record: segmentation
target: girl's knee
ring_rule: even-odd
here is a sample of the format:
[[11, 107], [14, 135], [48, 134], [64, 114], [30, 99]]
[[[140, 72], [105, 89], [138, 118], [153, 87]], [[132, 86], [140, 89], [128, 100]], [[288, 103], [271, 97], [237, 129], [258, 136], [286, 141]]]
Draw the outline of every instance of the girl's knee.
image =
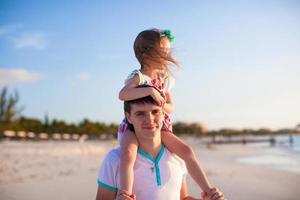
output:
[[186, 158], [194, 158], [195, 156], [195, 154], [191, 146], [190, 146], [186, 144], [185, 143], [182, 147], [182, 154], [185, 155]]
[[123, 146], [135, 145], [138, 146], [138, 142], [134, 132], [133, 132], [128, 129], [127, 128], [123, 134], [122, 138], [120, 142], [120, 145]]
[[137, 152], [137, 148], [136, 148], [132, 146], [128, 148], [121, 148], [121, 155], [120, 153], [121, 160], [129, 162], [134, 162], [136, 160]]

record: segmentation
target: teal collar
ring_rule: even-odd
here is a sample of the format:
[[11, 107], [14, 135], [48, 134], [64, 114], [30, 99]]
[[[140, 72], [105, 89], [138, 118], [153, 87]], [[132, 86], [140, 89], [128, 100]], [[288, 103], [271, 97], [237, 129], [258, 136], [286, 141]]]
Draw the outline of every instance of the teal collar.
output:
[[139, 153], [139, 154], [153, 162], [155, 166], [156, 177], [157, 185], [160, 186], [161, 186], [161, 178], [160, 173], [159, 164], [158, 164], [161, 158], [164, 153], [165, 146], [162, 143], [162, 146], [158, 155], [156, 159], [155, 159], [150, 155], [148, 154], [144, 151], [140, 149], [139, 148], [137, 152]]
[[154, 163], [158, 163], [162, 156], [164, 152], [165, 147], [163, 143], [160, 150], [160, 151], [156, 159], [155, 159], [150, 155], [144, 151], [140, 149], [139, 148], [137, 152], [144, 157], [150, 160]]

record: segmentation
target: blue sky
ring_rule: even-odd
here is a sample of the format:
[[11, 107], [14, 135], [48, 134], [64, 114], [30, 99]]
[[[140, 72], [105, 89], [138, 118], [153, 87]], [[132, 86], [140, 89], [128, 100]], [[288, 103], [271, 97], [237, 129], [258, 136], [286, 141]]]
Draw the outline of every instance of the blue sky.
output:
[[134, 56], [132, 45], [137, 34], [144, 29], [152, 28], [171, 29], [175, 37], [173, 48], [174, 53], [181, 65], [181, 70], [175, 70], [176, 86], [173, 91], [176, 110], [172, 114], [173, 121], [202, 122], [210, 129], [229, 128], [269, 128], [274, 129], [295, 127], [300, 121], [300, 1], [294, 1], [143, 1], [90, 1], [86, 4], [81, 1], [16, 1], [0, 0], [0, 87], [8, 86], [10, 90], [17, 90], [20, 95], [20, 103], [26, 107], [22, 115], [43, 119], [46, 112], [51, 119], [60, 119], [70, 122], [78, 122], [85, 118], [95, 121], [118, 123], [123, 118], [122, 102], [118, 100], [118, 94], [127, 75], [134, 69], [140, 67]]

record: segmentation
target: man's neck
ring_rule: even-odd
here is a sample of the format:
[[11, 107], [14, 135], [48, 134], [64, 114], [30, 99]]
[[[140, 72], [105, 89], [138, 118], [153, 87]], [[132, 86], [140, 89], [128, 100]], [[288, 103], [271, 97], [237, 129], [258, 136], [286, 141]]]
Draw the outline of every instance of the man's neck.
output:
[[140, 141], [139, 149], [143, 150], [145, 152], [150, 155], [151, 155], [155, 160], [158, 155], [161, 149], [162, 145], [161, 141], [161, 137], [156, 137], [151, 140], [145, 140], [141, 142]]

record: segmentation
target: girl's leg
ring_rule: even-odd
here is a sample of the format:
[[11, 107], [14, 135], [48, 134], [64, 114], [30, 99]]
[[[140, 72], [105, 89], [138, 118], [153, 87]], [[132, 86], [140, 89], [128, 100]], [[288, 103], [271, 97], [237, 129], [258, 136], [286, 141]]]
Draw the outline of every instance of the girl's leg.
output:
[[179, 138], [174, 134], [166, 131], [162, 131], [162, 141], [165, 146], [173, 153], [174, 153], [184, 160], [187, 168], [188, 172], [195, 181], [201, 188], [204, 192], [209, 192], [211, 187], [211, 186], [208, 180], [204, 171], [200, 165], [199, 161], [197, 159], [193, 150], [190, 146], [186, 144]]
[[133, 182], [134, 176], [133, 167], [136, 159], [138, 146], [138, 142], [134, 133], [135, 132], [129, 131], [131, 130], [126, 129], [120, 142], [120, 148], [121, 152], [120, 157], [120, 186], [120, 190], [127, 193], [131, 195], [132, 193]]

